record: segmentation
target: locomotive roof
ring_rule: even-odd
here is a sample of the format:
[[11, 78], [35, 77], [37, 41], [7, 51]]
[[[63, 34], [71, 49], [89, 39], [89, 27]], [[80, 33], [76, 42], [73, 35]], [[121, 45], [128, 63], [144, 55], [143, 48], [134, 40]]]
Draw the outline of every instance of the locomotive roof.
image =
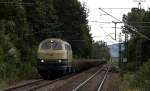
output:
[[62, 43], [70, 45], [68, 42], [58, 38], [50, 38], [43, 40], [41, 43], [45, 42], [43, 41], [52, 40], [56, 40], [62, 42]]

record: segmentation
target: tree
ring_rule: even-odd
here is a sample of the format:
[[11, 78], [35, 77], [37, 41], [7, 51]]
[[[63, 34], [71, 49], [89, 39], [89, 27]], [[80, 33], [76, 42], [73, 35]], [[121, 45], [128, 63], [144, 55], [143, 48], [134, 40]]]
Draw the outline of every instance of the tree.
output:
[[101, 41], [97, 41], [99, 42], [95, 42], [93, 45], [92, 53], [92, 57], [96, 59], [102, 59], [109, 60], [110, 56], [109, 48], [108, 47], [105, 42]]
[[[8, 0], [8, 3], [2, 3], [0, 6], [0, 13], [2, 13], [0, 16], [0, 29], [1, 35], [0, 39], [1, 53], [2, 54], [0, 62], [1, 62], [1, 70], [0, 70], [2, 74], [1, 73], [2, 78], [0, 79], [10, 79], [13, 77], [12, 81], [13, 80], [15, 80], [23, 76], [24, 76], [28, 77], [33, 68], [34, 68], [32, 64], [33, 62], [32, 57], [33, 57], [32, 48], [28, 45], [28, 41], [26, 40], [26, 36], [28, 29], [26, 17], [26, 13], [21, 0]], [[31, 64], [32, 66], [33, 67], [26, 66], [27, 64]], [[0, 0], [0, 2], [5, 2], [5, 0]], [[29, 74], [27, 73], [26, 73], [30, 68]], [[32, 55], [30, 55], [31, 53]], [[29, 69], [26, 69], [27, 68]]]
[[[150, 50], [149, 47], [149, 40], [146, 39], [136, 32], [132, 30], [127, 26], [125, 24], [125, 31], [123, 31], [123, 32], [127, 31], [126, 32], [131, 35], [131, 37], [128, 43], [128, 62], [129, 60], [128, 64], [132, 64], [132, 69], [134, 69], [138, 67], [136, 66], [140, 66], [149, 59], [149, 53], [150, 55], [149, 50]], [[141, 10], [136, 8], [134, 8], [127, 14], [129, 15], [124, 15], [123, 17], [123, 21], [129, 25], [130, 25], [137, 29], [137, 31], [149, 37], [150, 37], [149, 27], [145, 27], [148, 26], [150, 25], [147, 23], [143, 23], [145, 22], [149, 22], [149, 19], [150, 15], [149, 11], [146, 11], [142, 9]], [[141, 57], [139, 58], [138, 57], [138, 52], [140, 53]], [[138, 63], [137, 59], [139, 59], [139, 61]]]
[[12, 79], [11, 77], [14, 77], [13, 81], [14, 80], [22, 78], [26, 78], [34, 76], [30, 73], [35, 73], [37, 72], [35, 68], [36, 64], [37, 50], [39, 43], [43, 40], [49, 38], [60, 38], [65, 40], [71, 43], [74, 54], [77, 57], [87, 58], [91, 57], [92, 45], [92, 41], [93, 41], [90, 33], [90, 29], [88, 25], [87, 17], [88, 15], [87, 10], [84, 5], [80, 5], [82, 4], [77, 0], [6, 0], [0, 0], [0, 2], [7, 2], [5, 3], [1, 3], [0, 8], [0, 14], [1, 12], [0, 19], [0, 75], [2, 78], [6, 77]]
[[89, 33], [90, 30], [89, 29], [87, 19], [87, 11], [84, 5], [80, 5], [82, 4], [78, 1], [76, 0], [54, 0], [54, 7], [56, 10], [56, 14], [58, 15], [58, 19], [61, 24], [61, 26], [57, 29], [63, 32], [60, 34], [62, 35], [61, 38], [67, 41], [69, 41], [72, 46], [72, 48], [75, 56], [76, 55], [78, 57], [84, 57], [82, 58], [89, 57], [90, 57], [91, 53], [91, 49], [92, 41], [91, 35]]
[[36, 38], [32, 40], [36, 40], [35, 39], [39, 42], [38, 43], [47, 38], [52, 37], [58, 37], [57, 34], [59, 31], [57, 31], [57, 28], [60, 24], [58, 22], [57, 16], [55, 12], [56, 12], [53, 6], [53, 0], [22, 0], [26, 3], [32, 3], [32, 5], [30, 6], [25, 6], [25, 7], [27, 14], [27, 20], [29, 24], [29, 29], [28, 33], [29, 37], [31, 37]]
[[[0, 6], [0, 13], [3, 13], [0, 16], [0, 39], [1, 53], [1, 55], [2, 53], [0, 62], [1, 66], [0, 71], [1, 75], [1, 79], [14, 77], [15, 80], [16, 74], [18, 77], [19, 71], [18, 66], [21, 65], [21, 61], [23, 58], [23, 51], [22, 47], [25, 45], [21, 45], [17, 43], [25, 43], [22, 41], [24, 38], [24, 36], [23, 36], [26, 30], [26, 21], [25, 12], [23, 8], [19, 3], [22, 1], [18, 0], [9, 0], [14, 3], [10, 3], [2, 4]], [[5, 2], [4, 0], [0, 0], [1, 2]]]

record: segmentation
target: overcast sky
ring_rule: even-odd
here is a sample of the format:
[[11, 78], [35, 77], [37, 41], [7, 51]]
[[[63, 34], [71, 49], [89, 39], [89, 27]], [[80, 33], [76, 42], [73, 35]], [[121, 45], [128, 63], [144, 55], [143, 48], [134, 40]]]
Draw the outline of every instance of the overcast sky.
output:
[[[112, 37], [116, 37], [114, 35], [115, 30], [114, 28], [114, 24], [101, 23], [91, 22], [94, 21], [107, 22], [118, 21], [116, 20], [111, 17], [107, 15], [105, 15], [105, 13], [98, 9], [101, 8], [129, 8], [138, 7], [138, 3], [137, 2], [133, 2], [133, 0], [78, 0], [85, 3], [87, 8], [90, 10], [89, 16], [88, 18], [90, 27], [91, 25], [91, 29], [92, 37], [93, 35], [95, 41], [103, 40], [103, 41], [107, 42], [108, 45], [115, 43], [118, 43], [115, 41], [109, 36], [108, 35], [109, 33]], [[102, 9], [105, 11], [117, 18], [121, 20], [122, 20], [122, 16], [123, 14], [127, 14], [131, 9]], [[146, 0], [146, 2], [142, 2], [142, 8], [148, 9], [149, 6], [150, 8], [150, 0]], [[119, 24], [117, 26], [117, 34], [118, 36], [121, 31], [120, 27], [123, 25]]]

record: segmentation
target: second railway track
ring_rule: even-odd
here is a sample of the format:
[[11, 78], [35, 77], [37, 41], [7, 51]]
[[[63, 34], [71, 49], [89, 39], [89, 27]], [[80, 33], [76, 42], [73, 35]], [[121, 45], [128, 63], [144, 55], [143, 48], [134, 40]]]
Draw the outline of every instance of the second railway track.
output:
[[106, 78], [107, 80], [107, 76], [109, 71], [109, 67], [103, 67], [100, 69], [87, 79], [83, 82], [77, 86], [75, 86], [77, 87], [72, 90], [74, 91], [102, 91], [103, 83], [104, 85]]
[[60, 78], [52, 80], [45, 80], [41, 79], [27, 83], [20, 85], [10, 87], [2, 90], [3, 91], [36, 91], [36, 90], [44, 87], [52, 84], [62, 79], [66, 79], [76, 74], [72, 74], [70, 75], [64, 76]]

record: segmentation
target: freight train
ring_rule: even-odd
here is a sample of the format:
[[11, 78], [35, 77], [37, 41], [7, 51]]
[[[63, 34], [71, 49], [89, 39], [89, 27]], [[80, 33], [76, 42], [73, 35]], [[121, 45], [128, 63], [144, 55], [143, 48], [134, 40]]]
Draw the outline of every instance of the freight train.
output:
[[105, 62], [98, 60], [82, 60], [84, 59], [80, 60], [79, 59], [77, 60], [73, 60], [72, 57], [72, 50], [71, 45], [67, 42], [60, 39], [54, 38], [50, 38], [48, 39], [47, 39], [41, 42], [38, 49], [37, 67], [38, 71], [41, 76], [46, 79], [51, 78], [49, 77], [54, 76], [62, 74], [66, 74], [72, 72], [76, 72], [81, 70], [86, 69], [90, 67], [98, 65]]

